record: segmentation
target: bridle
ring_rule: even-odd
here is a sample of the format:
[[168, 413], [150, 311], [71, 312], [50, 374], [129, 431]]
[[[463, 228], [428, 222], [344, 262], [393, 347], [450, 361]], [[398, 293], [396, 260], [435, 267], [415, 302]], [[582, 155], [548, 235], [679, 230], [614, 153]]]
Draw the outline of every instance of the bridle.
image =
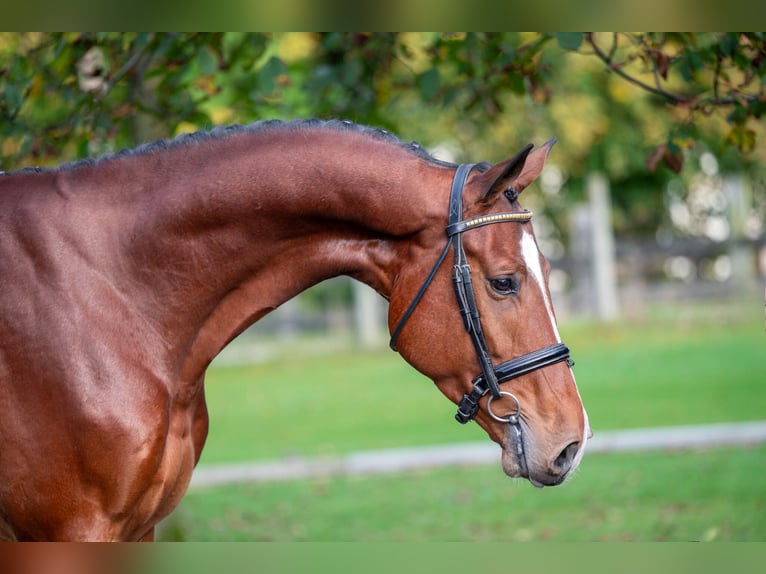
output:
[[[471, 392], [465, 394], [459, 404], [455, 419], [463, 425], [475, 418], [479, 408], [479, 399], [490, 392], [486, 408], [489, 415], [496, 421], [511, 424], [517, 435], [517, 448], [521, 464], [525, 464], [522, 445], [520, 420], [521, 406], [519, 399], [513, 394], [500, 389], [499, 384], [565, 360], [570, 367], [574, 364], [570, 358], [569, 348], [561, 342], [529, 353], [497, 365], [493, 365], [482, 329], [471, 279], [471, 272], [463, 246], [462, 233], [487, 225], [504, 222], [529, 222], [533, 214], [528, 210], [498, 213], [462, 220], [462, 192], [471, 171], [475, 168], [477, 164], [462, 164], [457, 167], [451, 187], [448, 223], [446, 228], [447, 242], [427, 277], [393, 331], [390, 342], [391, 348], [396, 351], [396, 342], [402, 330], [431, 283], [451, 247], [454, 253], [453, 284], [459, 310], [476, 352], [481, 372], [474, 380]], [[492, 401], [503, 396], [511, 398], [516, 404], [516, 411], [504, 417], [497, 416], [491, 409]], [[513, 203], [518, 195], [511, 189], [506, 192]]]

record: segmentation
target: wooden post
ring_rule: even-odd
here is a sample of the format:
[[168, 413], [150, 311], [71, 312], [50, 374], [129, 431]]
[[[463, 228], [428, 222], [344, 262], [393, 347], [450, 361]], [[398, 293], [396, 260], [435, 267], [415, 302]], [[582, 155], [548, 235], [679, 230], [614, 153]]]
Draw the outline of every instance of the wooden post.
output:
[[570, 209], [570, 249], [572, 261], [572, 277], [574, 288], [572, 292], [572, 300], [571, 307], [576, 313], [595, 314], [595, 301], [593, 281], [592, 242], [591, 232], [592, 226], [592, 214], [587, 204], [579, 204]]
[[603, 321], [613, 321], [619, 316], [615, 264], [615, 247], [611, 217], [611, 209], [609, 184], [605, 176], [594, 171], [586, 177], [586, 187], [592, 216], [591, 221], [591, 243], [597, 317]]
[[352, 281], [353, 293], [353, 307], [354, 327], [357, 344], [366, 350], [383, 346], [383, 331], [381, 305], [382, 298], [370, 287], [357, 281]]
[[731, 229], [729, 255], [731, 262], [731, 279], [737, 291], [752, 292], [756, 282], [755, 263], [752, 248], [745, 244], [746, 235], [745, 231], [746, 221], [751, 200], [751, 190], [745, 177], [741, 175], [723, 177], [723, 182], [728, 202], [729, 222]]

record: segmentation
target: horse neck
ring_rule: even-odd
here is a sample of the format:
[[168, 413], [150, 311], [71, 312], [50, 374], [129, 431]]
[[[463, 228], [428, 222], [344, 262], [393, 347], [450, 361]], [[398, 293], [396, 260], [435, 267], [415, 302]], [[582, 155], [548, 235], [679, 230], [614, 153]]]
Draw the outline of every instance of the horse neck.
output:
[[[370, 285], [386, 298], [390, 295], [405, 240], [444, 219], [449, 171], [390, 144], [351, 134], [276, 134], [238, 140], [234, 138], [162, 158], [165, 173], [173, 175], [152, 192], [148, 203], [138, 212], [135, 236], [141, 238], [130, 247], [136, 272], [154, 292], [151, 301], [162, 301], [161, 310], [149, 305], [165, 332], [182, 334], [180, 346], [190, 351], [183, 369], [191, 378], [209, 362], [231, 338], [265, 314], [312, 285], [332, 276], [347, 274]], [[444, 198], [423, 191], [435, 186], [444, 190]]]

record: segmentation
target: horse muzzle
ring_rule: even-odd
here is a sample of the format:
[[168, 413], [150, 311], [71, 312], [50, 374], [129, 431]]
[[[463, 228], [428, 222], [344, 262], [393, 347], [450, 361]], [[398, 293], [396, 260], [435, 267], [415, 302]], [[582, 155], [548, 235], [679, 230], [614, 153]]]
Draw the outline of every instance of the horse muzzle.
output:
[[523, 432], [520, 420], [518, 425], [509, 424], [506, 435], [506, 442], [502, 452], [502, 464], [504, 472], [511, 477], [528, 479], [535, 487], [554, 486], [563, 483], [578, 467], [584, 452], [584, 440], [576, 440], [566, 441], [558, 447], [551, 450], [537, 447], [526, 424]]

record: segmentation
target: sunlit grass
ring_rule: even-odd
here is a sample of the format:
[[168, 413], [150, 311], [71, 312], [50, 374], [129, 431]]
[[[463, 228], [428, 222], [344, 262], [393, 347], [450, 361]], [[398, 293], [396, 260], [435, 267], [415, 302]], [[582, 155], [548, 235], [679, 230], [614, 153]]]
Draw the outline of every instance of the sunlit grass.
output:
[[[766, 540], [766, 485], [766, 446], [691, 452], [658, 452], [586, 456], [577, 474], [563, 486], [541, 490], [503, 476], [499, 464], [469, 468], [453, 468], [374, 477], [339, 477], [272, 484], [251, 484], [190, 491], [162, 529], [165, 539], [212, 540], [410, 540], [414, 541], [629, 540]], [[207, 391], [212, 429], [201, 464], [281, 457], [292, 453], [310, 455], [488, 439], [477, 425], [460, 426], [453, 420], [454, 406], [428, 381], [393, 353], [344, 351], [325, 355], [296, 353], [291, 347], [265, 364], [230, 367], [216, 365], [208, 375]], [[562, 324], [562, 336], [572, 349], [578, 383], [595, 432], [612, 429], [766, 419], [766, 337], [761, 306], [747, 305], [653, 310], [646, 320], [605, 326], [587, 322]]]
[[453, 468], [375, 477], [340, 477], [273, 484], [255, 484], [199, 490], [188, 493], [173, 517], [163, 527], [163, 537], [192, 540], [311, 541], [512, 541], [541, 540], [570, 541], [613, 540], [643, 541], [740, 540], [766, 540], [766, 488], [762, 479], [766, 471], [766, 446], [747, 448], [731, 448], [700, 452], [642, 453], [587, 456], [577, 474], [563, 486], [539, 490], [522, 481], [512, 481], [503, 475], [498, 465], [469, 468]]
[[[225, 461], [243, 461], [291, 455], [337, 454], [355, 450], [435, 444], [486, 439], [483, 432], [476, 424], [460, 425], [453, 420], [455, 408], [432, 383], [387, 349], [376, 352], [341, 351], [322, 356], [296, 353], [287, 348], [273, 360], [264, 364], [241, 366], [215, 366], [209, 372], [206, 388], [212, 426], [201, 464]], [[608, 327], [587, 322], [562, 324], [562, 336], [572, 349], [579, 388], [594, 431], [628, 428], [766, 419], [766, 334], [763, 329], [762, 310], [735, 306], [722, 308], [666, 309], [641, 323], [622, 322]]]

